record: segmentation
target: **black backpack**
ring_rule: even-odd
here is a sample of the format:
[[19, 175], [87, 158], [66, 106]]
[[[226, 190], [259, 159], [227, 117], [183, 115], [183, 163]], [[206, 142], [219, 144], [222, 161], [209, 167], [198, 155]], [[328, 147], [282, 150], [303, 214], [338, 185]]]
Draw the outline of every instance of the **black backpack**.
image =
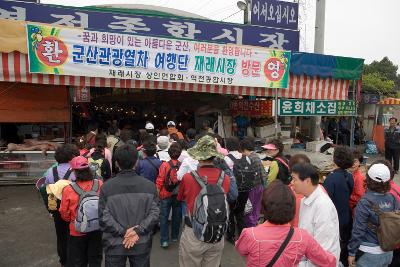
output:
[[178, 171], [181, 164], [178, 160], [178, 162], [177, 165], [173, 165], [173, 164], [172, 160], [168, 162], [170, 168], [167, 173], [164, 182], [164, 188], [169, 192], [173, 192], [175, 189], [179, 184], [179, 182], [174, 183], [171, 178], [171, 174], [172, 170]]
[[248, 157], [247, 157], [243, 155], [240, 159], [236, 159], [233, 155], [229, 154], [228, 153], [228, 157], [234, 162], [233, 169], [233, 173], [235, 177], [238, 189], [238, 192], [248, 192], [252, 190], [254, 188], [255, 182], [258, 178], [260, 174], [259, 173], [258, 166], [252, 162], [250, 164], [247, 160]]
[[222, 170], [216, 184], [209, 184], [205, 179], [205, 177], [200, 177], [198, 173], [194, 171], [191, 174], [195, 180], [201, 187], [199, 194], [196, 197], [191, 221], [194, 234], [198, 240], [208, 243], [217, 243], [223, 238], [228, 227], [228, 220], [229, 216], [228, 205], [226, 195], [222, 186], [225, 176], [225, 174]]
[[292, 178], [289, 170], [289, 166], [288, 161], [286, 158], [282, 157], [277, 157], [273, 160], [277, 162], [279, 169], [277, 179], [281, 180], [284, 184], [289, 185], [291, 182]]

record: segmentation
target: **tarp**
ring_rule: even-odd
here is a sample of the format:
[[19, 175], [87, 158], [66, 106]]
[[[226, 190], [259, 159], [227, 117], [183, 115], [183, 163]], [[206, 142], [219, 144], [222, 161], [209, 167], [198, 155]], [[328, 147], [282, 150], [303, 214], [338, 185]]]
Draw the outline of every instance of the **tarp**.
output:
[[378, 101], [378, 105], [400, 105], [400, 99], [398, 98], [387, 98], [383, 99], [379, 102]]
[[16, 123], [38, 123], [42, 122], [51, 123], [55, 123], [70, 122], [70, 113], [68, 95], [68, 91], [66, 86], [61, 86], [37, 84], [14, 83], [4, 82], [0, 82], [0, 122], [5, 123], [9, 122]]
[[292, 52], [291, 62], [290, 67], [290, 73], [297, 75], [302, 75], [302, 74], [313, 77], [317, 76], [323, 78], [331, 77], [335, 79], [355, 80], [359, 80], [361, 77], [363, 69], [364, 59], [334, 56], [317, 54], [300, 52]]

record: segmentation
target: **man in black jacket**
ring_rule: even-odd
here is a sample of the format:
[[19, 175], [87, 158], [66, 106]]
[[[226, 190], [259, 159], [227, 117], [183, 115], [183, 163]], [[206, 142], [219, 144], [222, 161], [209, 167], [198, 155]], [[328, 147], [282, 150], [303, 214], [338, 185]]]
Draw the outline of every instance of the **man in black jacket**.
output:
[[154, 183], [138, 175], [133, 169], [138, 158], [138, 153], [136, 149], [133, 145], [123, 145], [116, 150], [115, 155], [117, 166], [121, 170], [116, 177], [104, 183], [100, 193], [99, 208], [100, 227], [103, 232], [103, 244], [105, 255], [105, 267], [110, 266], [114, 267], [125, 266], [128, 257], [131, 266], [150, 266], [150, 256], [152, 244], [152, 231], [159, 218], [159, 201], [157, 191]]
[[400, 128], [397, 124], [397, 118], [393, 117], [389, 119], [390, 126], [386, 128], [385, 129], [385, 158], [391, 162], [393, 167], [394, 167], [395, 172], [398, 173], [399, 169], [400, 147]]

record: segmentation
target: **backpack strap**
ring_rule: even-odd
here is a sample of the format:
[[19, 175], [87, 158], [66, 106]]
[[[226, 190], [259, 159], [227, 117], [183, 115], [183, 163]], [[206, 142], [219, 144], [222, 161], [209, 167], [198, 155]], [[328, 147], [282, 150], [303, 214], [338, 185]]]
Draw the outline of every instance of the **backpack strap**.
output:
[[400, 198], [400, 193], [394, 188], [393, 187], [391, 188]]
[[206, 182], [201, 178], [197, 172], [198, 171], [192, 171], [191, 174], [193, 177], [201, 187], [202, 189], [206, 187]]
[[147, 156], [144, 160], [148, 161], [153, 168], [154, 168], [158, 173], [159, 169]]
[[91, 191], [93, 191], [97, 193], [97, 192], [99, 188], [99, 183], [98, 179], [94, 179], [93, 181], [93, 185], [92, 186]]
[[225, 173], [222, 169], [221, 172], [217, 182], [217, 185], [222, 187], [222, 184], [224, 180], [225, 176]]
[[70, 167], [65, 174], [63, 178], [64, 179], [66, 180], [67, 178], [68, 180], [72, 172], [72, 170]]
[[276, 157], [275, 159], [281, 163], [288, 169], [289, 169], [289, 165], [288, 164], [285, 160], [280, 157]]
[[59, 179], [58, 170], [57, 171], [57, 166], [54, 166], [52, 169], [54, 181], [55, 184]]
[[276, 262], [279, 258], [287, 246], [292, 237], [294, 233], [294, 228], [292, 227], [290, 227], [290, 229], [285, 239], [276, 253], [272, 259], [266, 267], [272, 267]]
[[234, 164], [237, 160], [232, 154], [230, 154], [226, 155], [229, 156], [227, 157], [233, 161]]
[[168, 160], [168, 163], [171, 169], [178, 167], [176, 166], [178, 165], [175, 166], [172, 161], [171, 159], [169, 162]]
[[81, 188], [79, 186], [76, 182], [74, 183], [72, 183], [71, 186], [76, 193], [80, 196], [83, 194], [84, 194], [85, 191]]

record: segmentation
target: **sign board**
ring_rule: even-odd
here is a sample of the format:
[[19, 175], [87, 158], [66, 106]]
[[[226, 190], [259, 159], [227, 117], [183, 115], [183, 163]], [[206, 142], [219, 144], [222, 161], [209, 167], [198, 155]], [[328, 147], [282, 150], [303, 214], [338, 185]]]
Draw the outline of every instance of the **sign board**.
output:
[[193, 40], [220, 43], [231, 43], [241, 45], [250, 45], [284, 50], [299, 51], [299, 31], [262, 27], [258, 26], [235, 24], [212, 21], [188, 19], [184, 18], [148, 16], [117, 12], [107, 12], [49, 5], [9, 1], [2, 0], [0, 3], [0, 19], [5, 19], [18, 20], [50, 24], [54, 26], [62, 26], [75, 27], [98, 31], [136, 34], [144, 36], [156, 36], [170, 38], [181, 38]]
[[347, 100], [342, 101], [330, 100], [317, 100], [295, 99], [279, 99], [279, 115], [282, 116], [356, 116], [356, 105], [355, 101]]
[[298, 3], [289, 2], [273, 0], [251, 0], [251, 24], [256, 25], [278, 28], [297, 30], [298, 28], [298, 13], [299, 7]]
[[379, 103], [380, 99], [380, 95], [378, 94], [362, 94], [362, 99], [364, 104], [375, 104]]
[[192, 41], [102, 32], [86, 31], [82, 29], [66, 28], [28, 24], [27, 31], [29, 62], [29, 72], [35, 73], [95, 77], [192, 83], [279, 88], [287, 88], [289, 75], [290, 52], [256, 47], [208, 43]]
[[90, 102], [91, 95], [90, 94], [90, 88], [88, 87], [74, 87], [73, 90], [73, 102], [77, 103], [86, 102]]
[[230, 104], [230, 109], [232, 116], [236, 116], [240, 115], [250, 117], [269, 117], [273, 116], [273, 100], [252, 100], [241, 99], [237, 100], [232, 100]]

